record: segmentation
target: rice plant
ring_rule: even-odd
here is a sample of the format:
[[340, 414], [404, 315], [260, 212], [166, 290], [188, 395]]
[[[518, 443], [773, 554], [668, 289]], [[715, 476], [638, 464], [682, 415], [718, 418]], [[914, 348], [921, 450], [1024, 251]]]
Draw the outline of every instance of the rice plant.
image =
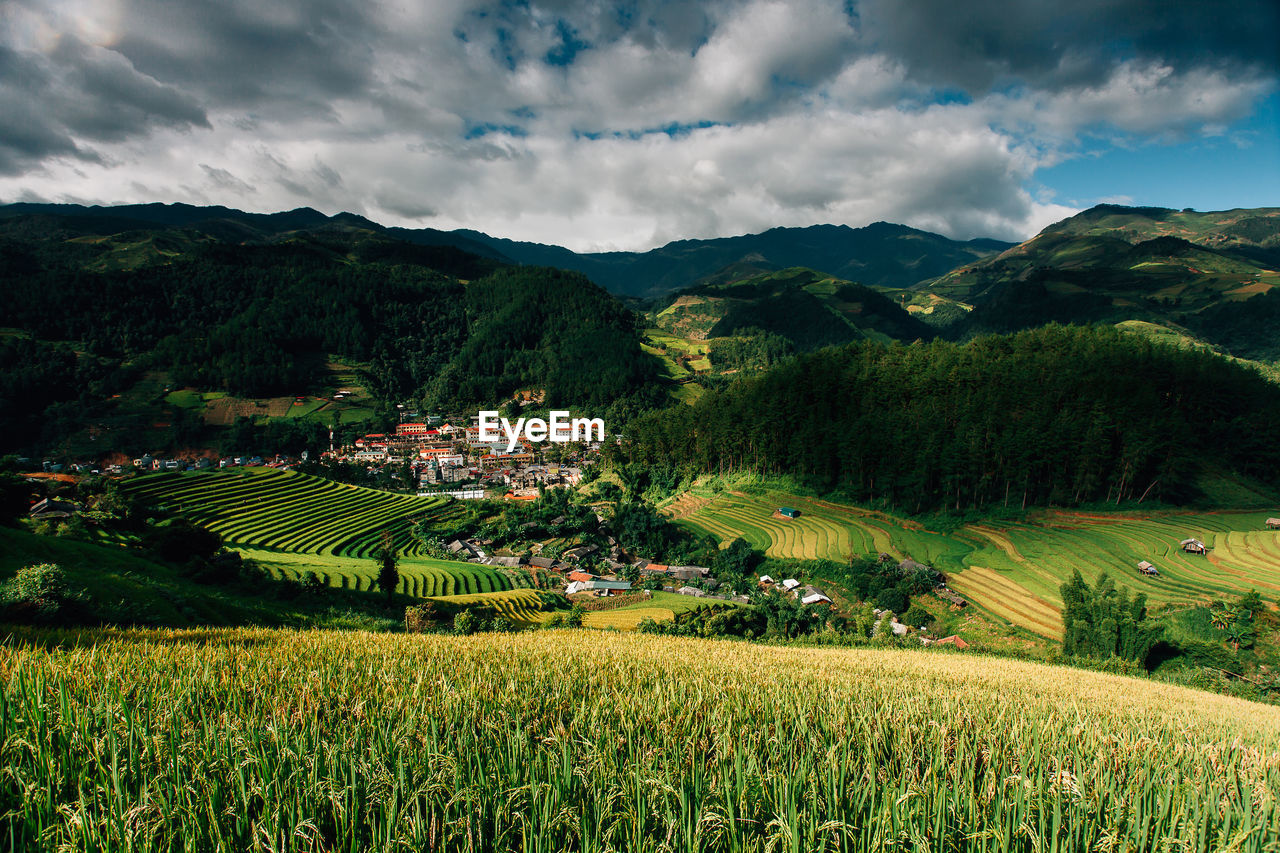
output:
[[86, 850], [777, 851], [862, 850], [1276, 850], [1280, 843], [1280, 709], [1156, 683], [1013, 661], [957, 655], [875, 650], [801, 650], [642, 635], [556, 631], [462, 637], [250, 630], [23, 632], [0, 647], [0, 840], [12, 849]]

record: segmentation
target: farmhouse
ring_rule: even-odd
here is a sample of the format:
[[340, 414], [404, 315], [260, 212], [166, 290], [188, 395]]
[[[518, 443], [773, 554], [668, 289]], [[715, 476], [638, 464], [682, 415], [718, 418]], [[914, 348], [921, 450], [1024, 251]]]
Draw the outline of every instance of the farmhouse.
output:
[[954, 606], [962, 608], [967, 606], [967, 600], [956, 593], [943, 583], [934, 588], [934, 595]]
[[1280, 518], [1271, 517], [1266, 520], [1266, 527], [1269, 529], [1280, 529]]
[[782, 580], [782, 586], [788, 591], [792, 591], [801, 585], [798, 580], [791, 578]]
[[28, 514], [31, 519], [38, 520], [67, 519], [79, 512], [79, 507], [73, 503], [53, 500], [46, 497], [32, 506]]
[[812, 586], [806, 586], [802, 591], [801, 603], [807, 605], [813, 605], [823, 603], [831, 604], [832, 600], [820, 590]]
[[551, 569], [555, 563], [555, 559], [544, 557], [531, 557], [529, 561], [531, 566], [543, 569]]
[[1193, 538], [1181, 540], [1180, 544], [1184, 552], [1191, 553], [1205, 554], [1207, 550], [1205, 544], [1201, 540]]
[[958, 649], [963, 650], [969, 648], [970, 644], [959, 636], [953, 635], [935, 641], [931, 644], [940, 646], [947, 645], [952, 646]]
[[800, 515], [800, 511], [790, 507], [784, 506], [777, 509], [777, 513], [785, 517], [794, 519]]
[[1159, 576], [1160, 574], [1157, 568], [1146, 560], [1138, 562], [1137, 567], [1140, 573], [1147, 576]]
[[571, 561], [576, 562], [581, 559], [589, 556], [599, 551], [598, 545], [583, 545], [564, 552], [564, 558]]
[[585, 582], [597, 579], [597, 576], [591, 573], [579, 570], [575, 570], [568, 573], [566, 576], [569, 581], [576, 581]]

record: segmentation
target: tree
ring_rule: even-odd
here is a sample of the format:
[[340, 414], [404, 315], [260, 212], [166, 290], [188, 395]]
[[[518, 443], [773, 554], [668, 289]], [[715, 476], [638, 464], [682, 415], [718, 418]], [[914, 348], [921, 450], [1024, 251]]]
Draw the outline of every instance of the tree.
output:
[[1075, 569], [1071, 580], [1061, 585], [1060, 590], [1063, 602], [1062, 615], [1064, 626], [1064, 652], [1068, 655], [1108, 658], [1114, 656], [1141, 663], [1160, 639], [1164, 628], [1148, 619], [1145, 596], [1139, 594], [1131, 599], [1127, 587], [1117, 587], [1107, 575], [1103, 574], [1092, 589], [1084, 580], [1079, 571]]
[[749, 576], [762, 559], [762, 555], [752, 549], [749, 543], [740, 537], [734, 539], [727, 547], [716, 554], [711, 563], [711, 568], [716, 578], [725, 581], [745, 578]]
[[382, 534], [381, 545], [375, 556], [379, 569], [377, 580], [377, 586], [387, 594], [389, 603], [399, 583], [398, 559], [390, 531], [384, 530]]

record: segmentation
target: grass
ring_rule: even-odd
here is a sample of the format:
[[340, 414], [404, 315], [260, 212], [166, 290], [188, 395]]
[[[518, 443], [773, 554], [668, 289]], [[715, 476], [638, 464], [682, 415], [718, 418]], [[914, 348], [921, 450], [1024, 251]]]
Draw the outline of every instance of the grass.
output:
[[[1059, 587], [1077, 568], [1092, 584], [1104, 571], [1156, 604], [1203, 603], [1215, 597], [1234, 597], [1255, 588], [1270, 602], [1280, 596], [1280, 532], [1263, 530], [1268, 512], [1039, 512], [1020, 522], [971, 523], [949, 532], [932, 531], [912, 521], [839, 504], [783, 493], [746, 494], [740, 492], [699, 495], [696, 491], [668, 505], [667, 512], [690, 531], [715, 535], [723, 543], [740, 536], [772, 557], [846, 559], [850, 556], [881, 552], [928, 562], [946, 574], [950, 585], [984, 612], [1052, 639], [1061, 636]], [[1177, 543], [1188, 537], [1201, 538], [1211, 549], [1208, 557], [1184, 554]], [[1148, 579], [1135, 571], [1140, 560], [1152, 561], [1162, 574]], [[802, 515], [793, 520], [774, 517], [773, 510], [782, 505], [798, 507]]]
[[205, 402], [204, 395], [193, 389], [185, 388], [168, 393], [164, 399], [167, 404], [183, 409], [203, 409]]
[[924, 652], [771, 648], [729, 642], [630, 635], [553, 631], [456, 637], [318, 631], [19, 632], [0, 647], [0, 795], [5, 803], [0, 832], [13, 849], [126, 850], [210, 849], [527, 851], [1114, 850], [1273, 850], [1280, 841], [1280, 709], [1184, 688], [1023, 662]]

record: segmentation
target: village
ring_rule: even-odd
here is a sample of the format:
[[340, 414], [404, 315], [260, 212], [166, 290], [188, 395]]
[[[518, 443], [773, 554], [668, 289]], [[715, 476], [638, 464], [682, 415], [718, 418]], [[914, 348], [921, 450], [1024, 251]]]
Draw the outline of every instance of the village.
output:
[[558, 444], [540, 448], [526, 439], [509, 443], [505, 437], [486, 438], [476, 415], [467, 427], [455, 426], [435, 415], [423, 419], [400, 422], [392, 433], [366, 433], [347, 447], [333, 448], [321, 454], [322, 461], [376, 466], [407, 466], [420, 496], [446, 495], [461, 499], [502, 498], [512, 500], [534, 500], [545, 489], [577, 486], [582, 479], [583, 467], [592, 465], [601, 448], [601, 441]]

